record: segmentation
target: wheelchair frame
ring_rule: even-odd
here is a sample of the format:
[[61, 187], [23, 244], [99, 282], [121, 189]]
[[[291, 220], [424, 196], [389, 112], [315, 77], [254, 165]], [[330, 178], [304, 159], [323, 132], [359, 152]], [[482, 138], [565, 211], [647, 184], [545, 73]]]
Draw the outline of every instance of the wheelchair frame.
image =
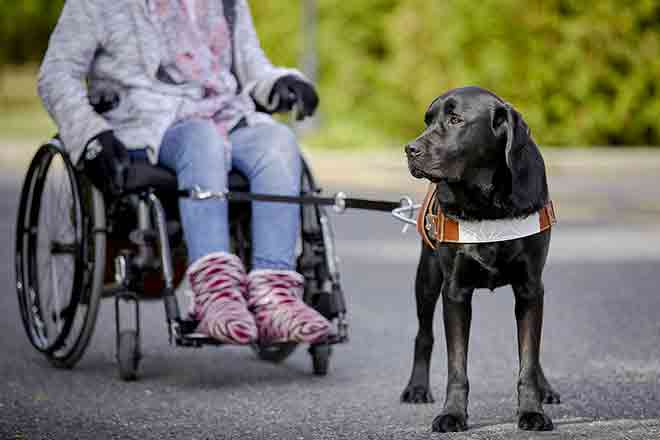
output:
[[[215, 340], [194, 333], [197, 323], [182, 317], [175, 290], [176, 272], [172, 241], [183, 244], [179, 227], [169, 228], [166, 204], [176, 206], [179, 195], [172, 197], [148, 186], [115, 201], [106, 209], [101, 195], [71, 162], [58, 138], [54, 138], [38, 150], [29, 168], [22, 191], [17, 223], [16, 248], [16, 280], [21, 313], [28, 337], [36, 349], [45, 354], [56, 367], [72, 368], [83, 355], [93, 331], [101, 298], [114, 297], [117, 358], [121, 379], [132, 380], [137, 379], [141, 352], [140, 329], [140, 303], [144, 298], [144, 274], [157, 272], [162, 275], [163, 285], [159, 296], [163, 301], [170, 344], [185, 347], [198, 347], [223, 344]], [[332, 226], [323, 206], [301, 205], [301, 234], [298, 270], [305, 278], [305, 301], [334, 323], [335, 331], [328, 339], [310, 346], [314, 374], [327, 375], [332, 344], [345, 343], [349, 338], [345, 299], [341, 287]], [[59, 243], [55, 239], [49, 243], [50, 255], [73, 256], [73, 269], [70, 304], [54, 315], [56, 334], [50, 343], [40, 297], [41, 279], [35, 280], [37, 260], [42, 196], [52, 162], [60, 157], [71, 189], [72, 207], [65, 210], [73, 225], [73, 242]], [[230, 227], [232, 244], [236, 253], [248, 266], [251, 245], [249, 235], [250, 205], [230, 202]], [[136, 220], [128, 234], [128, 243], [119, 247], [118, 253], [109, 262], [106, 247], [112, 241], [117, 219], [108, 217], [119, 208], [130, 211], [131, 206]], [[253, 348], [261, 359], [279, 363], [291, 354], [298, 343], [254, 344]], [[313, 195], [321, 193], [306, 161], [303, 157], [302, 195]], [[122, 303], [132, 303], [134, 328], [122, 328]], [[105, 285], [107, 264], [114, 264], [114, 285]], [[79, 312], [83, 315], [80, 333], [76, 336], [76, 321]], [[72, 348], [66, 346], [72, 333], [75, 337]]]

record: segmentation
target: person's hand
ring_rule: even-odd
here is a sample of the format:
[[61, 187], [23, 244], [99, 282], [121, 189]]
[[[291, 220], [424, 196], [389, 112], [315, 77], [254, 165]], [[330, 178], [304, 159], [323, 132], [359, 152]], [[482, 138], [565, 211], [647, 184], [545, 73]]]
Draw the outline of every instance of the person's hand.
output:
[[297, 117], [299, 120], [314, 114], [319, 103], [319, 98], [317, 92], [311, 84], [294, 75], [286, 75], [277, 80], [270, 95], [271, 103], [277, 94], [279, 101], [275, 112], [284, 112], [291, 111], [294, 105], [298, 104], [298, 113]]
[[116, 197], [123, 191], [126, 181], [127, 172], [130, 165], [130, 158], [126, 149], [122, 142], [115, 136], [113, 131], [109, 130], [101, 133], [89, 142], [83, 154], [85, 173], [90, 180], [105, 196]]

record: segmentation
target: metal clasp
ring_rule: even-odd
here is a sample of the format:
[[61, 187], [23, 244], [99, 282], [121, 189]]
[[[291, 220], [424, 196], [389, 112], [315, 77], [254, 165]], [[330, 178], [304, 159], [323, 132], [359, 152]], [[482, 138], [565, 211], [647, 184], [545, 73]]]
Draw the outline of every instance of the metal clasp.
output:
[[125, 287], [128, 283], [128, 263], [126, 255], [119, 255], [114, 259], [115, 267], [115, 281], [117, 285]]
[[190, 193], [190, 199], [197, 200], [201, 201], [211, 199], [226, 199], [226, 192], [220, 192], [208, 191], [202, 190], [200, 186], [195, 185]]
[[402, 231], [402, 233], [406, 233], [411, 225], [417, 225], [415, 212], [421, 208], [421, 204], [415, 204], [410, 197], [406, 196], [400, 200], [401, 207], [396, 208], [392, 211], [392, 215], [398, 220], [403, 222], [404, 224]]
[[335, 195], [335, 203], [333, 207], [334, 211], [339, 214], [345, 213], [346, 209], [346, 204], [347, 194], [343, 192], [340, 192]]

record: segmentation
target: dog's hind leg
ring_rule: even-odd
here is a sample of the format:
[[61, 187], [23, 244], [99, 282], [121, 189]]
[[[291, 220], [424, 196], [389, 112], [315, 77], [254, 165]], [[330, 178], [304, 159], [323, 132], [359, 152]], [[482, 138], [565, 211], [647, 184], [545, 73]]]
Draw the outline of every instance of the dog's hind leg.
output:
[[434, 340], [433, 333], [433, 317], [442, 284], [442, 274], [431, 249], [423, 244], [422, 251], [416, 277], [415, 288], [418, 323], [418, 332], [415, 340], [413, 368], [409, 382], [401, 395], [401, 401], [407, 403], [432, 403], [434, 399], [430, 390], [429, 371]]
[[548, 431], [553, 429], [553, 424], [550, 418], [544, 413], [542, 405], [543, 399], [543, 391], [538, 379], [542, 373], [540, 365], [540, 346], [543, 315], [543, 286], [540, 281], [536, 283], [528, 283], [512, 286], [515, 294], [515, 312], [518, 330], [519, 366], [518, 393], [518, 425], [520, 429], [535, 431]]
[[457, 432], [467, 430], [467, 413], [469, 386], [467, 371], [468, 348], [472, 311], [471, 300], [472, 302], [473, 289], [443, 288], [443, 318], [446, 338], [448, 373], [445, 405], [442, 412], [433, 421], [432, 428], [433, 432]]

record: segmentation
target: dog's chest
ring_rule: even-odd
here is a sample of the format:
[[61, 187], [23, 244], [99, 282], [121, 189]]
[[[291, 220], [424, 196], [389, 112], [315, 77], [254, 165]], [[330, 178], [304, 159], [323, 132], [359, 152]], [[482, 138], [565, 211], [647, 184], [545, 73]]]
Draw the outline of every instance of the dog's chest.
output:
[[466, 288], [486, 288], [492, 290], [496, 288], [511, 283], [508, 276], [510, 263], [507, 257], [508, 251], [499, 243], [491, 244], [467, 244], [459, 246], [453, 259], [451, 273], [452, 284], [459, 289]]

